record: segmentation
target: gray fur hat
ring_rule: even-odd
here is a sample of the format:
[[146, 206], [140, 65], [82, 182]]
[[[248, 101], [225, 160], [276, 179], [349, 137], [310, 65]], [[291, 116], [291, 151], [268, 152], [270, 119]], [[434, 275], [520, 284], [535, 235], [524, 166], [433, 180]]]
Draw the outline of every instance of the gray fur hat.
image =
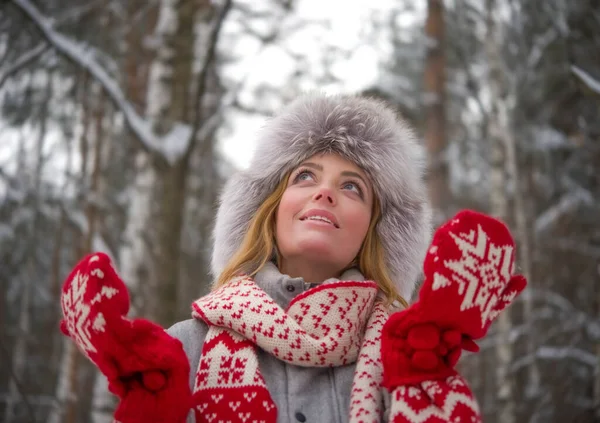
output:
[[358, 165], [369, 175], [381, 205], [382, 216], [377, 229], [384, 248], [390, 275], [404, 298], [409, 299], [414, 289], [431, 236], [431, 214], [427, 199], [427, 192], [423, 181], [424, 153], [411, 128], [388, 106], [377, 100], [356, 96], [329, 96], [318, 94], [306, 94], [293, 102], [267, 123], [259, 134], [257, 146], [249, 167], [230, 177], [222, 192], [213, 235], [214, 243], [211, 267], [213, 275], [217, 277], [240, 246], [252, 218], [261, 204], [274, 190], [285, 174], [313, 155], [321, 153], [336, 153]]

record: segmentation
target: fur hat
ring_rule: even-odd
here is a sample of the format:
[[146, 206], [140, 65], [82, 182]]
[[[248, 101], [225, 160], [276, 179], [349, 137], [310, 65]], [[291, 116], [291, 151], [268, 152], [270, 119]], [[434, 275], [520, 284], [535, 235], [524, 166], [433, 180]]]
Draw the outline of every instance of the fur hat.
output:
[[307, 94], [294, 101], [268, 122], [259, 134], [257, 146], [249, 168], [231, 176], [222, 193], [213, 234], [214, 246], [211, 266], [213, 275], [218, 276], [241, 244], [250, 222], [258, 208], [273, 191], [285, 174], [313, 155], [321, 153], [336, 153], [356, 164], [366, 172], [373, 182], [375, 192], [381, 204], [382, 215], [377, 230], [383, 245], [390, 274], [402, 296], [409, 299], [415, 286], [431, 235], [431, 214], [427, 199], [427, 192], [423, 180], [424, 154], [411, 128], [390, 108], [380, 101], [356, 96], [328, 96], [316, 94]]

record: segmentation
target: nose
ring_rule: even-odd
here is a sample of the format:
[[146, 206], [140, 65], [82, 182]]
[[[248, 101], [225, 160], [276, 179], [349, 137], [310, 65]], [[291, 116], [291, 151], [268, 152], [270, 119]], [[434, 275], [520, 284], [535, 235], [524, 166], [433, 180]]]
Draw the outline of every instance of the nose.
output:
[[335, 196], [333, 192], [330, 188], [326, 187], [321, 187], [316, 193], [313, 198], [315, 202], [321, 201], [325, 201], [331, 205], [335, 205], [336, 201]]

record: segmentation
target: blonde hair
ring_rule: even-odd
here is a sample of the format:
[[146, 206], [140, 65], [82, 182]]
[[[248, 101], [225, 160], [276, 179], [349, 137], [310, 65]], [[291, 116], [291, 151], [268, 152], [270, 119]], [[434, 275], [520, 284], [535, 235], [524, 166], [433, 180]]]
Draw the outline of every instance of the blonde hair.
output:
[[[233, 278], [243, 273], [253, 277], [273, 256], [273, 251], [276, 246], [274, 241], [275, 219], [277, 208], [286, 189], [289, 176], [289, 172], [282, 179], [275, 189], [261, 205], [256, 212], [242, 241], [241, 245], [220, 274], [213, 289], [223, 286]], [[374, 196], [373, 208], [370, 224], [358, 257], [358, 268], [367, 280], [375, 280], [388, 306], [398, 302], [407, 308], [408, 303], [399, 293], [388, 273], [383, 246], [376, 229], [378, 223], [381, 217], [381, 209], [378, 199]]]

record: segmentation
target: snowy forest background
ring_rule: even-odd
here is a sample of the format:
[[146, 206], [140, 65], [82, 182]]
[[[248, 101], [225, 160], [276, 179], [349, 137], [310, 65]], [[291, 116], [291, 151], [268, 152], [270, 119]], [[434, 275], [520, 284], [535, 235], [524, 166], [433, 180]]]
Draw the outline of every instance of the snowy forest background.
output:
[[264, 119], [305, 89], [320, 89], [329, 92], [360, 92], [390, 100], [418, 129], [429, 154], [428, 184], [438, 223], [465, 206], [505, 218], [518, 241], [519, 267], [530, 279], [529, 289], [492, 329], [479, 354], [465, 356], [460, 363], [482, 406], [486, 423], [600, 422], [600, 2], [595, 0], [387, 0], [3, 0], [0, 5], [0, 408], [3, 422], [110, 422], [115, 399], [107, 394], [105, 381], [58, 330], [60, 286], [73, 265], [88, 251], [105, 251], [113, 257], [132, 294], [134, 313], [167, 325], [189, 316], [191, 301], [206, 292], [211, 281], [207, 275], [211, 227], [219, 186], [236, 167], [248, 165], [254, 132]]

